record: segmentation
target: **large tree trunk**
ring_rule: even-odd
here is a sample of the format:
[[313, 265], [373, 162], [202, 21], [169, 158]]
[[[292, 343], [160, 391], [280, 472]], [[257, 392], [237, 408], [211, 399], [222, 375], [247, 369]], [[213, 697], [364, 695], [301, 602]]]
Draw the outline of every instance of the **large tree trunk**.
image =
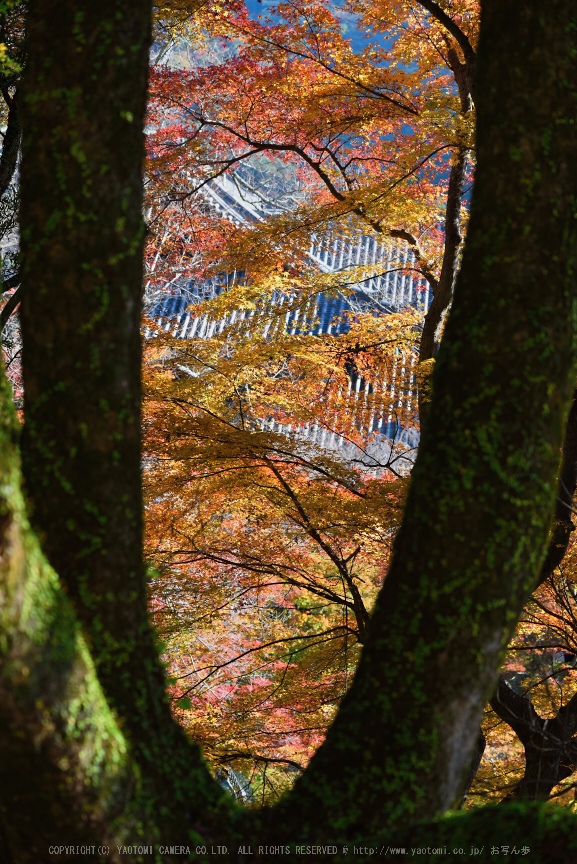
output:
[[[144, 119], [150, 33], [150, 4], [139, 0], [31, 0], [28, 25], [28, 57], [22, 114], [24, 134], [21, 174], [22, 273], [23, 299], [21, 310], [26, 421], [22, 441], [24, 474], [32, 521], [49, 562], [57, 572], [87, 636], [99, 680], [130, 741], [132, 754], [145, 774], [151, 800], [157, 800], [157, 820], [169, 828], [175, 843], [186, 838], [197, 807], [221, 796], [221, 790], [209, 776], [199, 754], [172, 719], [165, 693], [163, 670], [147, 617], [142, 542], [142, 510], [140, 468], [140, 305], [144, 227], [141, 211]], [[160, 803], [173, 797], [179, 787], [183, 801], [163, 810]]]
[[[148, 12], [142, 0], [90, 2], [32, 0], [29, 75], [23, 113], [22, 216], [26, 284], [24, 319], [26, 400], [25, 473], [43, 548], [61, 577], [49, 570], [24, 522], [11, 425], [3, 426], [0, 444], [0, 751], [1, 842], [18, 862], [49, 860], [48, 842], [85, 842], [83, 838], [195, 844], [208, 837], [235, 837], [255, 824], [249, 814], [229, 820], [230, 810], [217, 807], [218, 790], [171, 720], [162, 694], [162, 676], [146, 621], [140, 543], [138, 436], [138, 309], [140, 286], [140, 181]], [[541, 565], [552, 513], [562, 434], [575, 378], [576, 298], [574, 273], [577, 195], [575, 109], [577, 24], [570, 0], [519, 4], [509, 0], [485, 0], [478, 62], [479, 162], [472, 216], [462, 270], [435, 375], [433, 399], [391, 568], [377, 605], [357, 675], [324, 744], [286, 802], [263, 817], [258, 841], [355, 838], [439, 813], [458, 802], [483, 710], [510, 633]], [[464, 819], [440, 821], [436, 836], [466, 831]], [[77, 625], [81, 620], [96, 669]], [[432, 833], [412, 828], [412, 841]]]
[[[45, 560], [28, 525], [20, 485], [20, 467], [16, 447], [18, 432], [8, 384], [4, 376], [0, 386], [0, 859], [3, 864], [34, 864], [48, 860], [48, 845], [61, 843], [66, 836], [68, 844], [105, 843], [130, 837], [142, 816], [142, 807], [134, 793], [139, 778], [121, 731], [101, 691], [90, 655], [72, 609], [55, 574]], [[114, 830], [112, 826], [120, 812], [124, 817]]]
[[146, 617], [141, 547], [140, 436], [140, 316], [137, 288], [141, 280], [143, 227], [140, 211], [148, 37], [147, 4], [107, 2], [101, 4], [36, 0], [29, 9], [29, 54], [23, 114], [25, 133], [21, 171], [22, 277], [25, 294], [21, 309], [26, 422], [22, 441], [24, 473], [33, 519], [48, 558], [61, 577], [91, 638], [93, 652], [112, 696], [123, 712], [131, 701], [116, 668], [119, 662], [135, 662], [126, 649], [139, 639]]

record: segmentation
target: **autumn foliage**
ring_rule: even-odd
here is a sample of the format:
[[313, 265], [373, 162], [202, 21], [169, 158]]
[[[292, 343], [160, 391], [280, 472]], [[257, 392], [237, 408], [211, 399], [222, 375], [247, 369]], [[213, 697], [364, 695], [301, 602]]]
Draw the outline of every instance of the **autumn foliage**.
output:
[[[181, 719], [215, 764], [244, 764], [250, 769], [282, 765], [300, 769], [316, 749], [354, 670], [376, 593], [384, 577], [391, 541], [401, 513], [406, 479], [390, 469], [406, 461], [403, 447], [385, 450], [390, 467], [372, 471], [344, 460], [338, 448], [322, 448], [306, 437], [305, 430], [314, 424], [330, 436], [348, 441], [360, 460], [370, 437], [363, 418], [379, 413], [402, 415], [411, 398], [404, 393], [399, 411], [399, 392], [370, 392], [360, 410], [358, 397], [352, 396], [345, 362], [358, 343], [358, 321], [346, 336], [321, 338], [280, 332], [273, 341], [257, 340], [241, 326], [228, 328], [211, 340], [177, 340], [159, 334], [148, 342], [146, 421], [148, 466], [144, 481], [148, 499], [148, 556], [157, 569], [150, 582], [152, 606], [174, 677], [174, 693], [183, 714]], [[373, 318], [373, 347], [364, 351], [359, 367], [373, 357], [373, 366], [399, 363], [398, 355], [412, 351], [414, 312], [402, 316]], [[268, 783], [282, 786], [285, 774], [268, 770]]]
[[[160, 6], [158, 27], [174, 45], [190, 44], [190, 27], [205, 47], [187, 51], [187, 61], [152, 66], [147, 186], [148, 284], [152, 293], [224, 272], [241, 275], [190, 313], [224, 324], [209, 338], [180, 340], [148, 320], [145, 373], [147, 554], [151, 564], [150, 603], [170, 669], [175, 710], [192, 738], [201, 742], [211, 765], [241, 768], [261, 800], [278, 795], [304, 766], [319, 745], [354, 672], [378, 590], [385, 576], [414, 456], [400, 439], [387, 446], [374, 430], [383, 417], [398, 430], [416, 429], [426, 413], [429, 377], [460, 259], [474, 158], [474, 93], [471, 85], [480, 10], [473, 0], [447, 3], [349, 0], [343, 7], [297, 0], [252, 19], [242, 3]], [[575, 550], [573, 545], [561, 568], [539, 588], [524, 614], [503, 669], [503, 682], [543, 718], [555, 719], [577, 693]], [[314, 335], [316, 300], [324, 295], [352, 298], [355, 286], [382, 272], [382, 262], [354, 263], [343, 273], [321, 273], [309, 256], [312, 235], [318, 247], [342, 248], [367, 232], [391, 244], [390, 271], [405, 271], [431, 292], [433, 303], [384, 312], [378, 297], [345, 313], [338, 335]], [[513, 727], [488, 706], [483, 726], [487, 746], [466, 803], [467, 808], [520, 793], [526, 752]], [[208, 204], [207, 187], [225, 173], [247, 191], [247, 176], [276, 183], [274, 201], [260, 189], [270, 217], [250, 224], [226, 220]], [[572, 803], [573, 786], [568, 779], [552, 791], [559, 803]], [[353, 21], [364, 42], [353, 49], [342, 22]]]

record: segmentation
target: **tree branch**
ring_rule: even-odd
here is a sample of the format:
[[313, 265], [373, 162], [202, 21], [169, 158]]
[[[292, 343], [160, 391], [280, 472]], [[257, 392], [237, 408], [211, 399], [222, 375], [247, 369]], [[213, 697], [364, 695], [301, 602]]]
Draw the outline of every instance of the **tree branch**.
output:
[[467, 36], [449, 15], [448, 16], [435, 0], [417, 0], [417, 2], [431, 14], [438, 22], [442, 24], [445, 28], [455, 39], [463, 52], [467, 66], [472, 70], [474, 66], [476, 58], [475, 52]]
[[[7, 303], [0, 312], [0, 336], [3, 331], [10, 317], [22, 299], [23, 291], [22, 285], [19, 285], [15, 293], [10, 296]], [[17, 282], [19, 281], [19, 274], [16, 275], [7, 280], [3, 284], [4, 289], [13, 280]]]
[[7, 126], [4, 136], [0, 158], [0, 199], [6, 191], [14, 175], [18, 161], [22, 132], [20, 112], [20, 87], [12, 97], [8, 97], [7, 88], [3, 88], [4, 99], [9, 108]]

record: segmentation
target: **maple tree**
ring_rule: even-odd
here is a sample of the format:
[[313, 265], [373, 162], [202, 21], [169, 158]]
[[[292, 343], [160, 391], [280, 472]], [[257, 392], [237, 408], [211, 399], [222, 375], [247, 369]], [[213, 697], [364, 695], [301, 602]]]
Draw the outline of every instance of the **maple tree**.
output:
[[[233, 56], [195, 69], [154, 67], [151, 116], [163, 124], [150, 137], [153, 194], [170, 194], [180, 207], [197, 204], [194, 190], [240, 162], [266, 152], [301, 161], [301, 205], [246, 231], [223, 224], [217, 266], [223, 266], [222, 238], [230, 236], [224, 262], [251, 274], [202, 309], [214, 321], [244, 307], [268, 320], [265, 326], [228, 327], [205, 343], [165, 339], [160, 376], [147, 392], [156, 405], [148, 415], [148, 451], [159, 461], [147, 479], [151, 503], [148, 554], [170, 576], [168, 588], [160, 578], [154, 581], [153, 598], [182, 591], [196, 611], [189, 620], [179, 604], [176, 622], [168, 606], [156, 614], [160, 627], [173, 633], [169, 655], [179, 682], [174, 696], [195, 694], [191, 712], [179, 716], [216, 763], [265, 764], [285, 761], [302, 767], [314, 750], [349, 679], [355, 644], [363, 644], [375, 593], [383, 578], [403, 494], [397, 481], [396, 512], [383, 507], [383, 495], [361, 492], [366, 476], [350, 469], [345, 481], [342, 462], [303, 444], [302, 437], [270, 435], [271, 417], [286, 430], [326, 429], [365, 445], [376, 413], [397, 417], [398, 426], [417, 425], [409, 380], [395, 380], [393, 355], [417, 344], [420, 358], [430, 362], [455, 275], [463, 226], [462, 198], [472, 136], [471, 80], [478, 12], [476, 4], [451, 4], [450, 15], [435, 4], [410, 3], [401, 5], [350, 4], [363, 26], [388, 35], [386, 48], [372, 42], [359, 57], [343, 37], [337, 12], [322, 5], [283, 4], [266, 23], [249, 21], [244, 10], [232, 6], [225, 22], [207, 17], [213, 31], [242, 39]], [[415, 253], [410, 266], [428, 280], [434, 298], [418, 338], [419, 316], [356, 314], [351, 333], [336, 340], [314, 336], [314, 293], [335, 289], [340, 279], [312, 272], [305, 264], [312, 227], [328, 244], [350, 240], [357, 225], [406, 243]], [[302, 664], [291, 678], [289, 641], [299, 644], [313, 626], [311, 680]], [[326, 562], [334, 580], [344, 579], [361, 588], [356, 604], [327, 584]], [[552, 550], [566, 548], [570, 517], [559, 513], [551, 540]], [[287, 725], [287, 709], [302, 728], [306, 711], [317, 735], [302, 742]], [[317, 597], [316, 622], [299, 610], [296, 590]], [[199, 619], [199, 605], [214, 637], [198, 636], [196, 647], [187, 634]], [[353, 380], [372, 383], [362, 402], [350, 392], [351, 356], [355, 361]], [[502, 712], [499, 728], [520, 731], [513, 708]], [[290, 300], [277, 316], [266, 302], [277, 293]], [[181, 261], [177, 270], [165, 240], [163, 261], [168, 273], [183, 273]], [[341, 533], [315, 534], [320, 514]], [[446, 155], [440, 141], [453, 148], [453, 165], [442, 183]], [[376, 265], [352, 269], [351, 280], [373, 274]], [[279, 256], [292, 264], [282, 274], [269, 268]], [[379, 525], [378, 534], [358, 533], [360, 521]], [[575, 484], [564, 473], [558, 493], [564, 497]], [[346, 494], [349, 483], [357, 513], [336, 496]], [[511, 703], [514, 695], [502, 677], [498, 692]], [[482, 755], [486, 740], [480, 736], [470, 781]], [[390, 473], [380, 476], [385, 496], [394, 485]], [[561, 556], [555, 553], [541, 579], [549, 578]], [[197, 516], [207, 500], [211, 502], [211, 519]], [[341, 676], [334, 676], [335, 649], [340, 652]], [[197, 718], [218, 711], [219, 725]], [[326, 636], [329, 627], [324, 662], [316, 647]], [[315, 687], [324, 670], [330, 688]], [[380, 470], [403, 464], [398, 454]], [[479, 776], [486, 777], [490, 747]], [[380, 395], [393, 380], [388, 400]], [[500, 783], [491, 795], [506, 794]], [[543, 735], [537, 752], [549, 746]]]
[[[141, 202], [138, 178], [148, 48], [145, 4], [85, 4], [85, 19], [78, 21], [78, 3], [45, 4], [37, 0], [31, 16], [27, 88], [44, 99], [26, 101], [22, 171], [24, 373], [26, 386], [24, 469], [44, 552], [26, 519], [7, 387], [2, 394], [2, 673], [0, 781], [4, 843], [17, 861], [49, 859], [49, 843], [128, 842], [154, 843], [156, 856], [175, 861], [189, 853], [157, 852], [164, 835], [184, 844], [237, 843], [240, 837], [277, 842], [384, 839], [392, 835], [463, 845], [481, 833], [501, 841], [523, 838], [541, 858], [554, 836], [558, 856], [571, 860], [575, 818], [525, 806], [409, 827], [410, 835], [397, 826], [439, 815], [458, 798], [478, 721], [495, 679], [502, 652], [533, 582], [547, 542], [563, 431], [575, 377], [572, 255], [575, 133], [565, 119], [574, 109], [573, 10], [560, 0], [547, 7], [524, 3], [513, 31], [508, 4], [485, 4], [478, 73], [478, 172], [468, 239], [453, 306], [436, 364], [431, 405], [389, 571], [378, 598], [357, 672], [326, 739], [282, 805], [260, 815], [235, 812], [169, 715], [152, 635], [147, 625], [141, 555], [138, 408]], [[62, 112], [63, 98], [85, 99], [101, 122], [87, 122], [88, 110]], [[101, 76], [79, 50], [79, 32], [91, 38]], [[62, 202], [62, 182], [70, 205], [95, 219], [71, 219], [54, 207]], [[44, 63], [58, 51], [57, 79], [45, 91]], [[539, 245], [526, 229], [528, 213], [543, 233]], [[543, 267], [549, 276], [546, 304], [542, 292]], [[91, 159], [78, 161], [79, 146], [89, 150]]]
[[[308, 191], [301, 207], [284, 212], [257, 229], [232, 231], [229, 261], [253, 277], [270, 272], [271, 261], [282, 260], [304, 268], [312, 230], [319, 241], [354, 237], [359, 227], [403, 243], [412, 251], [409, 266], [430, 284], [434, 297], [426, 317], [419, 352], [421, 361], [433, 357], [440, 327], [450, 302], [460, 251], [464, 218], [463, 199], [470, 163], [474, 117], [469, 83], [478, 23], [478, 3], [458, 3], [450, 18], [434, 3], [385, 4], [377, 10], [373, 4], [350, 4], [362, 27], [372, 30], [376, 38], [358, 55], [343, 36], [337, 14], [321, 2], [314, 4], [279, 4], [274, 22], [248, 19], [245, 7], [232, 5], [211, 23], [212, 32], [237, 40], [234, 56], [216, 65], [185, 70], [158, 65], [152, 68], [150, 118], [153, 130], [149, 136], [151, 213], [166, 212], [167, 202], [186, 208], [197, 191], [217, 175], [267, 152], [298, 165]], [[218, 264], [226, 270], [227, 258], [219, 248]], [[207, 16], [217, 16], [215, 9], [205, 7]], [[384, 33], [388, 40], [385, 48], [378, 42]], [[465, 52], [460, 61], [456, 44]]]
[[[360, 56], [353, 53], [333, 10], [311, 6], [279, 6], [282, 25], [248, 20], [244, 6], [228, 6], [225, 22], [209, 5], [201, 10], [213, 33], [242, 39], [232, 58], [193, 70], [153, 65], [149, 144], [150, 281], [158, 287], [198, 273], [203, 260], [190, 255], [193, 248], [207, 256], [218, 246], [218, 265], [248, 274], [202, 311], [217, 319], [244, 308], [268, 317], [267, 327], [232, 327], [206, 344], [170, 341], [162, 361], [162, 376], [147, 394], [159, 401], [147, 446], [158, 467], [147, 475], [150, 499], [148, 555], [168, 573], [168, 588], [155, 579], [152, 596], [207, 580], [210, 587], [191, 591], [204, 599], [204, 617], [215, 630], [213, 607], [227, 606], [219, 627], [230, 628], [232, 611], [223, 601], [223, 568], [245, 575], [235, 590], [263, 596], [263, 575], [324, 600], [323, 621], [333, 635], [326, 644], [326, 663], [316, 658], [314, 675], [324, 668], [331, 683], [330, 704], [317, 731], [324, 731], [349, 678], [355, 643], [363, 643], [375, 592], [380, 584], [397, 518], [384, 520], [383, 500], [392, 485], [392, 475], [383, 477], [380, 494], [360, 492], [367, 478], [312, 448], [302, 459], [302, 438], [290, 441], [269, 434], [271, 423], [294, 429], [319, 428], [366, 447], [374, 416], [394, 418], [398, 429], [417, 425], [412, 356], [415, 345], [422, 361], [432, 357], [452, 291], [465, 215], [461, 208], [471, 143], [472, 105], [465, 65], [457, 57], [451, 29], [473, 54], [477, 7], [466, 3], [449, 26], [415, 8], [376, 11], [368, 4], [354, 9], [366, 26], [393, 38], [394, 54], [373, 42]], [[315, 296], [340, 289], [344, 280], [316, 273], [306, 258], [313, 224], [318, 243], [352, 243], [360, 226], [399, 243], [388, 266], [424, 276], [435, 293], [421, 337], [415, 337], [420, 315], [409, 311], [378, 320], [372, 312], [356, 315], [346, 339], [307, 337], [307, 321], [313, 329]], [[224, 690], [194, 701], [191, 719], [226, 696], [226, 708], [246, 746], [232, 748], [230, 734], [216, 759], [247, 751], [261, 762], [278, 759], [285, 717], [280, 711], [274, 748], [264, 748], [258, 729], [250, 738], [247, 706], [237, 710], [235, 680], [261, 681], [251, 685], [257, 705], [269, 691], [293, 711], [302, 704], [286, 671], [287, 640], [299, 641], [311, 621], [294, 612], [294, 590], [282, 600], [286, 612], [264, 630], [261, 613], [237, 630], [242, 665], [226, 650]], [[208, 217], [194, 191], [245, 159], [262, 170], [262, 153], [279, 154], [291, 165], [300, 160], [300, 203], [248, 231]], [[191, 692], [189, 625], [179, 605], [181, 636], [171, 643], [175, 674], [190, 685], [176, 688], [175, 696]], [[358, 532], [350, 502], [344, 519], [342, 510], [347, 494], [355, 500], [361, 522], [379, 524], [378, 539]], [[211, 660], [209, 679], [218, 679], [219, 653], [210, 655], [204, 639], [195, 649], [202, 668]], [[403, 447], [373, 467], [402, 473]], [[380, 264], [349, 268], [348, 283], [371, 276]], [[353, 367], [365, 390], [362, 408], [347, 379]], [[215, 503], [215, 517], [197, 522], [198, 506], [207, 499]], [[256, 653], [254, 632], [260, 633], [264, 651], [253, 656], [251, 680], [244, 648]], [[292, 560], [296, 548], [310, 560], [296, 578]], [[335, 688], [334, 641], [340, 644], [342, 674]], [[278, 669], [270, 678], [262, 677], [263, 652]], [[337, 534], [316, 529], [320, 512], [324, 523], [338, 526]], [[284, 295], [284, 308], [276, 315], [267, 304]], [[319, 738], [302, 747], [301, 760], [309, 758]], [[286, 311], [299, 332], [283, 332]], [[277, 583], [273, 585], [266, 603], [279, 604]], [[413, 250], [407, 263], [403, 260], [401, 244]], [[169, 368], [179, 380], [175, 387], [165, 375]], [[306, 689], [307, 676], [301, 669], [299, 686]], [[219, 518], [224, 499], [229, 518]], [[315, 638], [305, 656], [318, 651]], [[198, 737], [198, 719], [188, 724]], [[260, 482], [263, 467], [271, 482]], [[342, 624], [343, 611], [355, 620]], [[327, 692], [318, 692], [327, 709]], [[202, 675], [194, 686], [204, 688]]]
[[[155, 340], [148, 353], [163, 357], [163, 366], [147, 370], [146, 448], [152, 463], [144, 479], [149, 499], [147, 554], [160, 569], [150, 585], [158, 628], [168, 638], [165, 653], [176, 679], [173, 694], [181, 721], [214, 764], [242, 766], [254, 782], [256, 773], [266, 777], [273, 797], [302, 769], [318, 745], [351, 678], [360, 645], [364, 643], [373, 602], [389, 562], [390, 545], [399, 522], [406, 481], [350, 466], [302, 438], [263, 429], [263, 420], [272, 409], [281, 422], [313, 421], [322, 426], [321, 396], [327, 388], [327, 371], [358, 342], [355, 329], [324, 344], [294, 335], [277, 336], [269, 351], [269, 366], [253, 366], [254, 342], [238, 327], [211, 340], [178, 341], [165, 335]], [[571, 414], [565, 441], [555, 529], [539, 582], [549, 580], [563, 556], [572, 527], [569, 518], [575, 482], [574, 419]], [[497, 748], [504, 753], [504, 722], [524, 737], [512, 691], [502, 677], [498, 697], [510, 710], [501, 710], [501, 727], [491, 728], [490, 745], [470, 800], [506, 795], [506, 782], [486, 765]], [[550, 771], [549, 793], [563, 772], [573, 774], [575, 761], [558, 755], [572, 751], [572, 723], [567, 724]], [[398, 350], [397, 316], [378, 320], [379, 330], [389, 336], [389, 346]], [[551, 699], [546, 683], [527, 707], [529, 719]], [[345, 434], [363, 434], [349, 424], [356, 404], [353, 398], [350, 416], [343, 410]], [[545, 734], [534, 744], [537, 754], [552, 748]], [[347, 371], [343, 367], [333, 384], [346, 390]], [[506, 663], [505, 670], [520, 669], [518, 654]], [[547, 628], [543, 615], [534, 624]], [[305, 357], [313, 365], [307, 376]], [[390, 368], [379, 372], [390, 380]], [[291, 391], [291, 382], [298, 382], [297, 393]], [[317, 370], [324, 358], [324, 376]], [[483, 741], [474, 768], [482, 757]]]
[[[180, 681], [175, 696], [194, 696], [184, 723], [217, 765], [246, 760], [268, 770], [270, 764], [303, 765], [317, 747], [354, 668], [359, 646], [365, 642], [369, 614], [386, 568], [389, 544], [399, 519], [406, 481], [400, 477], [378, 478], [296, 434], [270, 430], [270, 424], [330, 423], [330, 434], [363, 439], [362, 417], [356, 397], [338, 398], [349, 382], [342, 360], [357, 343], [359, 329], [353, 326], [347, 335], [322, 340], [322, 345], [303, 335], [278, 334], [268, 348], [268, 364], [262, 365], [262, 348], [254, 331], [243, 340], [243, 327], [229, 328], [213, 340], [176, 340], [158, 335], [146, 352], [164, 358], [164, 366], [146, 369], [146, 429], [147, 555], [161, 571], [149, 585], [158, 628], [169, 637], [172, 671]], [[372, 355], [393, 367], [395, 350], [411, 351], [415, 312], [406, 313], [404, 330], [398, 319], [372, 319], [376, 346], [385, 341], [393, 356]], [[387, 413], [399, 394], [375, 391], [367, 399]], [[400, 458], [392, 447], [386, 454], [393, 468]], [[371, 427], [375, 405], [364, 405]], [[333, 407], [323, 419], [320, 404]]]

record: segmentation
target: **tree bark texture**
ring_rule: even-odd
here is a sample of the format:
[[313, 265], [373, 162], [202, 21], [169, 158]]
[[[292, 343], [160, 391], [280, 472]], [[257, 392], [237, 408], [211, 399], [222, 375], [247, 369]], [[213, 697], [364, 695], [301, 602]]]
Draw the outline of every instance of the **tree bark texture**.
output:
[[60, 577], [87, 636], [100, 681], [131, 742], [132, 751], [159, 802], [172, 797], [178, 789], [186, 807], [158, 810], [177, 838], [187, 838], [196, 804], [221, 798], [221, 790], [209, 776], [199, 754], [170, 715], [162, 667], [147, 616], [142, 551], [142, 511], [140, 465], [140, 306], [144, 230], [142, 200], [143, 133], [150, 35], [150, 4], [139, 0], [31, 0], [28, 21], [28, 60], [22, 109], [24, 136], [21, 175], [23, 369], [26, 419], [22, 441], [24, 474], [33, 522], [47, 558]]
[[546, 556], [541, 568], [537, 583], [537, 587], [541, 585], [552, 575], [563, 560], [568, 546], [571, 534], [575, 529], [572, 519], [573, 511], [573, 501], [577, 485], [577, 390], [573, 395], [573, 400], [569, 414], [563, 444], [563, 450], [558, 482], [553, 524]]
[[[144, 607], [141, 552], [140, 445], [140, 312], [135, 290], [141, 278], [143, 227], [140, 211], [143, 146], [142, 128], [146, 86], [148, 25], [137, 4], [98, 4], [37, 0], [30, 5], [29, 58], [23, 112], [25, 135], [22, 162], [22, 280], [25, 298], [21, 309], [26, 422], [23, 439], [24, 472], [35, 524], [42, 535], [43, 546], [91, 633], [100, 668], [114, 667], [118, 636], [140, 630]], [[33, 49], [42, 42], [44, 52]]]
[[[67, 838], [70, 845], [129, 841], [136, 836], [146, 810], [140, 790], [139, 773], [117, 721], [101, 689], [92, 660], [76, 616], [57, 577], [43, 555], [26, 518], [17, 445], [19, 430], [11, 400], [12, 393], [4, 375], [0, 384], [0, 861], [4, 864], [35, 864], [49, 860], [48, 847]], [[156, 835], [152, 821], [146, 826], [152, 837]]]
[[[550, 753], [553, 739], [551, 729], [540, 737], [535, 734], [536, 724], [546, 722], [539, 718], [529, 698], [524, 697], [526, 704], [523, 715], [532, 718], [529, 726], [512, 722], [520, 719], [513, 707], [522, 698], [515, 694], [501, 675], [491, 703], [493, 709], [504, 722], [508, 723], [524, 745], [526, 759], [524, 779], [514, 791], [505, 796], [504, 802], [518, 797], [535, 800], [547, 798], [553, 786], [572, 774], [577, 764], [572, 759], [577, 756], [577, 743], [557, 738], [553, 745], [557, 751], [558, 778], [545, 792], [545, 784], [533, 778], [532, 772], [536, 766], [541, 777], [541, 767], [545, 760], [551, 760]], [[553, 574], [564, 558], [574, 526], [571, 520], [573, 509], [573, 500], [577, 484], [577, 392], [574, 392], [565, 430], [561, 463], [558, 479], [554, 516], [545, 558], [541, 566], [535, 588], [539, 588]], [[478, 759], [474, 756], [465, 791], [467, 793], [473, 781], [482, 757], [482, 752]], [[541, 790], [543, 794], [528, 794], [529, 788], [536, 792]]]

